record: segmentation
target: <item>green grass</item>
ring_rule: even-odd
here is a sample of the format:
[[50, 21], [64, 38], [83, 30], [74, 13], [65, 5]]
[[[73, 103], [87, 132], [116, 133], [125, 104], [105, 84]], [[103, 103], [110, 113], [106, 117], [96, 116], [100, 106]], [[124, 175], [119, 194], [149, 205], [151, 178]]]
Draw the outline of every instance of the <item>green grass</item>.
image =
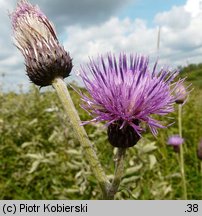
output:
[[191, 64], [186, 67], [182, 68], [181, 69], [181, 74], [186, 77], [187, 77], [187, 81], [192, 83], [196, 88], [198, 88], [202, 89], [202, 63], [198, 64]]
[[[74, 137], [72, 130], [55, 93], [50, 91], [43, 93], [33, 86], [28, 93], [0, 93], [0, 199], [101, 199], [100, 190], [88, 164], [85, 159], [85, 155], [78, 142]], [[183, 193], [178, 160], [178, 156], [166, 143], [168, 136], [178, 133], [177, 116], [177, 105], [176, 112], [169, 116], [174, 119], [163, 118], [165, 125], [173, 121], [177, 122], [167, 129], [160, 130], [157, 138], [154, 138], [149, 131], [143, 135], [143, 139], [134, 147], [129, 149], [127, 153], [126, 166], [126, 173], [121, 184], [120, 189], [116, 196], [117, 199], [181, 199]], [[182, 123], [185, 142], [184, 147], [185, 167], [188, 195], [188, 199], [202, 199], [202, 180], [200, 162], [196, 155], [196, 151], [198, 143], [202, 136], [202, 114], [201, 110], [202, 102], [202, 91], [195, 83], [196, 75], [194, 80], [195, 90], [191, 93], [188, 101], [183, 107], [183, 116]], [[107, 174], [110, 178], [113, 173], [114, 167], [113, 159], [114, 155], [114, 151], [107, 140], [106, 128], [101, 124], [93, 124], [85, 126], [89, 136], [96, 148], [97, 152]], [[78, 94], [71, 90], [69, 90], [82, 120], [86, 120], [90, 117], [79, 107], [80, 101]]]

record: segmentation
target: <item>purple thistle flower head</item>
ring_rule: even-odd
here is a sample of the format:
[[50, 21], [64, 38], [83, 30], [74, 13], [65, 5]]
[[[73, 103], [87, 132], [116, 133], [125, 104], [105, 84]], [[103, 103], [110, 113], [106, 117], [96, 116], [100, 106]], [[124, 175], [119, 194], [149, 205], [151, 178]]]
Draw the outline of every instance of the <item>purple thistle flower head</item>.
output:
[[145, 128], [145, 125], [148, 125], [154, 135], [157, 135], [157, 128], [166, 128], [153, 118], [153, 115], [165, 115], [174, 111], [174, 104], [176, 97], [173, 93], [177, 86], [180, 84], [181, 80], [176, 83], [171, 84], [177, 73], [177, 71], [171, 71], [167, 69], [162, 69], [157, 72], [157, 62], [151, 70], [149, 68], [149, 58], [147, 57], [137, 55], [128, 57], [124, 54], [120, 54], [118, 61], [115, 56], [108, 54], [106, 59], [102, 57], [98, 57], [98, 61], [92, 60], [86, 67], [82, 67], [81, 72], [81, 76], [90, 95], [81, 94], [83, 102], [82, 107], [92, 115], [93, 119], [85, 123], [88, 123], [94, 121], [107, 121], [106, 125], [108, 126], [108, 137], [111, 144], [117, 147], [129, 147], [135, 145], [140, 138], [142, 132]]
[[22, 53], [25, 59], [25, 62], [27, 74], [32, 82], [40, 86], [44, 86], [51, 85], [54, 78], [58, 77], [62, 77], [64, 78], [68, 76], [72, 68], [72, 60], [69, 55], [59, 43], [56, 33], [53, 26], [48, 19], [39, 8], [38, 6], [34, 6], [26, 0], [20, 0], [14, 12], [10, 15], [12, 24], [15, 41], [15, 44]]
[[171, 136], [170, 136], [167, 142], [169, 146], [170, 145], [173, 146], [175, 152], [179, 153], [180, 149], [180, 145], [182, 145], [184, 141], [185, 140], [178, 135], [173, 135]]
[[184, 139], [182, 138], [178, 135], [172, 135], [174, 136], [170, 136], [168, 140], [168, 145], [177, 146], [181, 145], [182, 143], [183, 145]]

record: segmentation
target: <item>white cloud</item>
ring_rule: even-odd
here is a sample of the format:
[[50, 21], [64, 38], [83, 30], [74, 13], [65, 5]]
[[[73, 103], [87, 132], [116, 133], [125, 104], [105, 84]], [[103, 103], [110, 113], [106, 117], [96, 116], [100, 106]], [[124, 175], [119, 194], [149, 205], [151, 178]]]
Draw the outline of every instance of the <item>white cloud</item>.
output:
[[196, 17], [197, 16], [201, 13], [202, 13], [202, 0], [187, 0], [187, 1], [184, 8], [186, 8], [184, 9], [190, 13], [192, 17]]
[[184, 65], [189, 58], [189, 62], [197, 63], [201, 61], [202, 51], [202, 32], [201, 28], [202, 24], [202, 13], [200, 12], [196, 13], [196, 10], [188, 7], [191, 1], [194, 2], [195, 0], [188, 0], [184, 7], [175, 7], [171, 10], [167, 12], [160, 13], [156, 15], [155, 20], [158, 24], [162, 26], [161, 35], [161, 54], [165, 61], [167, 60], [176, 64], [180, 64]]
[[179, 7], [175, 6], [169, 11], [167, 11], [157, 14], [155, 18], [155, 22], [160, 25], [169, 27], [176, 30], [177, 31], [187, 27], [190, 24], [191, 20], [191, 15], [188, 11], [187, 12], [183, 6]]
[[[89, 26], [74, 25], [66, 26], [65, 31], [60, 37], [63, 38], [64, 45], [67, 51], [69, 50], [75, 66], [73, 70], [77, 71], [79, 67], [79, 64], [88, 61], [88, 58], [94, 56], [108, 52], [112, 52], [117, 53], [121, 52], [134, 53], [141, 53], [146, 55], [150, 55], [152, 60], [157, 58], [157, 44], [158, 26], [161, 26], [160, 48], [159, 53], [160, 59], [160, 63], [173, 66], [184, 65], [188, 62], [191, 63], [197, 63], [201, 61], [202, 53], [202, 10], [199, 3], [201, 0], [187, 0], [187, 3], [183, 6], [174, 7], [167, 11], [158, 13], [153, 19], [155, 26], [148, 26], [145, 20], [139, 19], [131, 19], [129, 18], [121, 19], [117, 17], [112, 17], [103, 22]], [[0, 33], [1, 31], [0, 44], [1, 49], [0, 56], [0, 73], [5, 71], [8, 76], [5, 76], [4, 81], [7, 80], [12, 84], [14, 79], [18, 83], [23, 82], [27, 79], [24, 72], [23, 57], [12, 44], [10, 37], [11, 31], [6, 9], [14, 5], [14, 0], [6, 1], [0, 0]]]
[[187, 61], [194, 63], [197, 63], [201, 61], [202, 51], [202, 32], [201, 28], [202, 24], [202, 15], [199, 13], [193, 17], [191, 12], [186, 9], [189, 2], [189, 0], [185, 6], [173, 7], [170, 11], [162, 12], [157, 14], [154, 19], [157, 27], [148, 27], [144, 20], [138, 19], [132, 20], [128, 18], [122, 20], [116, 17], [111, 18], [107, 21], [97, 26], [87, 28], [83, 28], [79, 26], [71, 26], [66, 28], [68, 37], [64, 44], [67, 50], [69, 50], [74, 59], [76, 70], [78, 69], [78, 62], [84, 62], [88, 60], [88, 57], [96, 56], [101, 53], [112, 52], [116, 53], [121, 52], [134, 53], [139, 52], [147, 55], [151, 55], [152, 60], [157, 58], [157, 42], [158, 26], [161, 26], [160, 43], [160, 49], [159, 53], [160, 57], [160, 62], [163, 64], [170, 64], [174, 66], [183, 65], [187, 64]]
[[157, 28], [147, 28], [145, 21], [138, 19], [134, 20], [134, 21], [127, 18], [123, 20], [121, 20], [115, 17], [113, 17], [106, 22], [100, 25], [87, 28], [83, 28], [79, 26], [73, 26], [67, 27], [67, 33], [68, 37], [64, 44], [65, 48], [70, 51], [71, 54], [77, 63], [87, 61], [89, 57], [96, 56], [103, 53], [110, 52], [114, 52], [116, 53], [121, 52], [134, 53], [139, 52], [147, 54], [155, 52], [156, 47], [157, 33]]

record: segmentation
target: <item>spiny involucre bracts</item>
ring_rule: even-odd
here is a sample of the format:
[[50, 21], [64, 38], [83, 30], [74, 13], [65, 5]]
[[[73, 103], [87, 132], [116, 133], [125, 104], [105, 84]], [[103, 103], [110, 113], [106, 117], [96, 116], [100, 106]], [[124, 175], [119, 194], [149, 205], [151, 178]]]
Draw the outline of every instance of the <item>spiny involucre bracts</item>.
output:
[[52, 81], [57, 77], [61, 77], [63, 78], [68, 77], [71, 71], [72, 67], [72, 60], [69, 55], [59, 43], [56, 33], [52, 24], [39, 8], [38, 6], [34, 6], [25, 0], [20, 0], [14, 12], [10, 15], [12, 23], [13, 31], [15, 40], [15, 44], [22, 53], [25, 59], [25, 62], [27, 74], [33, 83], [39, 86], [44, 86], [51, 85]]

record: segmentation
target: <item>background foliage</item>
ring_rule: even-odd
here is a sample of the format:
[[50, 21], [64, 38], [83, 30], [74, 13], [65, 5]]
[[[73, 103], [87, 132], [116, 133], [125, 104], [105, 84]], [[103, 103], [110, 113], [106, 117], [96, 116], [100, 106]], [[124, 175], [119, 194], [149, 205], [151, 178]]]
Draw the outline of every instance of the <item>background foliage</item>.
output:
[[[73, 134], [67, 118], [63, 113], [63, 110], [54, 91], [40, 92], [40, 90], [33, 86], [26, 94], [22, 92], [18, 94], [12, 92], [6, 93], [0, 92], [0, 199], [101, 199], [99, 188], [89, 166], [84, 159], [85, 155], [79, 144]], [[116, 196], [117, 199], [181, 199], [182, 195], [181, 185], [180, 170], [178, 160], [178, 155], [166, 143], [168, 136], [178, 133], [177, 116], [177, 104], [176, 107], [176, 112], [171, 115], [173, 119], [163, 118], [164, 123], [177, 122], [167, 129], [159, 131], [158, 137], [154, 138], [149, 132], [145, 133], [142, 140], [134, 147], [129, 149], [127, 153], [126, 166], [126, 171], [119, 191]], [[184, 150], [185, 148], [185, 168], [187, 183], [188, 195], [188, 199], [202, 199], [202, 162], [197, 159], [196, 150], [199, 142], [202, 137], [202, 114], [201, 110], [202, 104], [202, 64], [197, 65], [191, 65], [185, 68], [181, 68], [183, 76], [188, 76], [187, 80], [193, 83], [194, 89], [190, 95], [188, 102], [183, 107], [183, 136], [185, 139]], [[114, 164], [113, 159], [116, 151], [108, 144], [106, 132], [106, 128], [101, 124], [92, 124], [85, 127], [89, 136], [96, 148], [100, 159], [110, 179], [114, 169]], [[86, 120], [90, 118], [79, 106], [80, 100], [78, 94], [69, 89], [82, 120]]]

